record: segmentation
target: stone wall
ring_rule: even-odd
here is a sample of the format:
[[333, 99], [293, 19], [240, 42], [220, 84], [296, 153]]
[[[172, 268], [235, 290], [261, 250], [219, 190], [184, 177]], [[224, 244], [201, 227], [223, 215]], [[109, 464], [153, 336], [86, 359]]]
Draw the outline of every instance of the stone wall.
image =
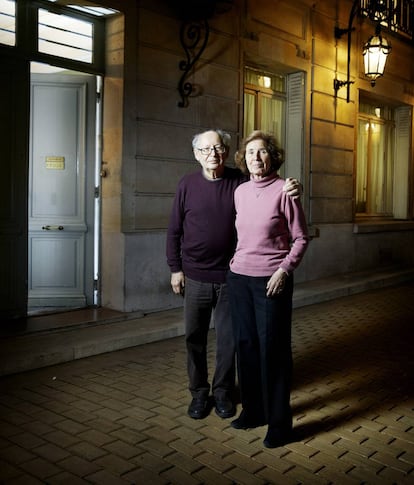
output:
[[[399, 226], [363, 231], [354, 224], [354, 160], [358, 95], [362, 92], [385, 98], [392, 104], [414, 104], [412, 82], [414, 75], [413, 63], [404, 62], [412, 53], [412, 47], [393, 39], [393, 51], [388, 62], [386, 74], [373, 89], [362, 73], [362, 44], [373, 32], [373, 27], [356, 19], [352, 36], [350, 103], [346, 99], [346, 87], [334, 92], [333, 79], [346, 79], [347, 63], [347, 36], [335, 40], [334, 26], [347, 27], [352, 1], [334, 1], [236, 0], [230, 11], [209, 18], [210, 36], [207, 47], [188, 79], [195, 86], [195, 94], [189, 98], [187, 108], [178, 107], [180, 98], [177, 87], [182, 72], [178, 66], [186, 56], [179, 39], [182, 22], [174, 8], [177, 2], [141, 0], [137, 2], [108, 2], [125, 6], [125, 54], [122, 128], [122, 166], [115, 164], [116, 177], [112, 182], [104, 181], [106, 197], [104, 201], [103, 229], [108, 231], [102, 257], [109, 258], [118, 250], [114, 260], [103, 265], [109, 269], [103, 279], [103, 287], [108, 289], [103, 303], [124, 311], [153, 311], [181, 305], [181, 300], [172, 294], [169, 281], [170, 275], [165, 259], [165, 235], [170, 209], [176, 186], [182, 175], [198, 168], [192, 154], [191, 139], [195, 133], [214, 127], [224, 128], [232, 134], [232, 150], [236, 150], [241, 134], [243, 87], [243, 69], [246, 65], [288, 74], [301, 71], [305, 76], [305, 97], [303, 177], [304, 192], [303, 201], [314, 238], [304, 262], [298, 271], [296, 281], [303, 281], [395, 263], [414, 264], [414, 255], [406, 249], [413, 244], [413, 227], [401, 231]], [[117, 113], [110, 123], [118, 124]], [[116, 82], [110, 76], [106, 83]]]

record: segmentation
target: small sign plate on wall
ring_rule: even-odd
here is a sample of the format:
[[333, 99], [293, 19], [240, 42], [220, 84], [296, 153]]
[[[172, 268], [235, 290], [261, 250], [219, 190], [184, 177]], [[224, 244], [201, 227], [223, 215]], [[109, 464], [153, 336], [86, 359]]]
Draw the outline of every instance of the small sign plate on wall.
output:
[[65, 168], [65, 157], [61, 156], [47, 156], [46, 159], [46, 167], [47, 169], [58, 170], [64, 170]]

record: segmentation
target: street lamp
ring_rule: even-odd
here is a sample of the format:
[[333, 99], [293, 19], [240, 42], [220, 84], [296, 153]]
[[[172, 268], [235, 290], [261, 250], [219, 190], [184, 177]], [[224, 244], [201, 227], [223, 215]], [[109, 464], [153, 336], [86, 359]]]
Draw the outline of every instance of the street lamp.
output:
[[[374, 86], [377, 78], [383, 75], [387, 56], [391, 52], [391, 47], [387, 40], [380, 35], [380, 23], [390, 16], [392, 11], [394, 11], [394, 5], [393, 0], [368, 0], [365, 6], [365, 10], [367, 15], [372, 21], [377, 22], [377, 26], [375, 35], [371, 37], [365, 45], [363, 50], [364, 62], [364, 73], [371, 81], [371, 85]], [[340, 39], [346, 33], [348, 37], [347, 48], [347, 80], [334, 79], [334, 85], [335, 97], [340, 88], [346, 86], [347, 92], [346, 101], [350, 103], [350, 85], [354, 83], [350, 78], [351, 42], [351, 35], [354, 30], [353, 23], [354, 19], [360, 10], [360, 4], [361, 0], [354, 0], [350, 13], [348, 24], [348, 28], [342, 29], [336, 26], [334, 34], [336, 39]]]
[[391, 52], [391, 46], [387, 40], [388, 39], [382, 37], [379, 31], [367, 41], [363, 49], [364, 67], [364, 74], [370, 79], [372, 88], [373, 86], [374, 88], [377, 78], [383, 75], [388, 54]]

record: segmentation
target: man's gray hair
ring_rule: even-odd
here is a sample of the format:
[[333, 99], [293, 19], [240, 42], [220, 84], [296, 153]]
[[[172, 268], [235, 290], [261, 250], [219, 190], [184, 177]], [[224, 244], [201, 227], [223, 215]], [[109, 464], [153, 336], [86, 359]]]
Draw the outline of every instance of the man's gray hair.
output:
[[223, 130], [219, 129], [213, 129], [211, 130], [207, 130], [201, 133], [196, 134], [193, 138], [192, 143], [192, 147], [194, 148], [192, 149], [197, 148], [198, 141], [200, 136], [207, 132], [212, 131], [216, 132], [219, 136], [223, 145], [228, 149], [230, 148], [231, 135]]

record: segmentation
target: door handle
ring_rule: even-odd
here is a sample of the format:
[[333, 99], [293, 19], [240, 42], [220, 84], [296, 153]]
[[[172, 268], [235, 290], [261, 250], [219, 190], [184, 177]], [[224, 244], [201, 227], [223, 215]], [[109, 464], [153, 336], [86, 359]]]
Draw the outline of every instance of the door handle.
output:
[[47, 226], [42, 226], [42, 230], [50, 231], [51, 230], [57, 230], [61, 231], [64, 230], [64, 227], [60, 225], [45, 225]]

